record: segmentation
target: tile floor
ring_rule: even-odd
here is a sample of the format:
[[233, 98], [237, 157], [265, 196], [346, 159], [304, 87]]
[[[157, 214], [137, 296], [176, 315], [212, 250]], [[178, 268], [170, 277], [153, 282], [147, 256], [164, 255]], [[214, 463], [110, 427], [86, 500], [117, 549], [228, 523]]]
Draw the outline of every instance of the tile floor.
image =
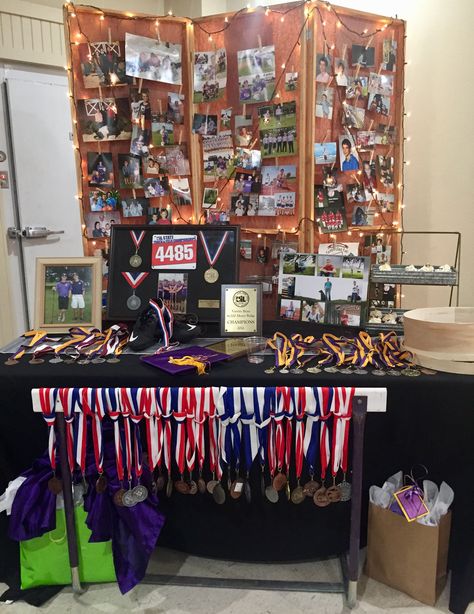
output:
[[[27, 614], [37, 612], [52, 614], [100, 613], [111, 614], [122, 612], [150, 614], [292, 614], [342, 614], [350, 612], [340, 594], [314, 594], [298, 592], [258, 591], [230, 589], [188, 588], [169, 586], [140, 585], [123, 597], [116, 585], [89, 585], [83, 594], [75, 596], [68, 587], [38, 610], [22, 602], [0, 605], [0, 614]], [[337, 559], [314, 563], [267, 565], [252, 565], [219, 561], [189, 556], [168, 549], [160, 549], [155, 554], [148, 569], [152, 573], [179, 573], [183, 575], [205, 575], [215, 577], [252, 578], [333, 581], [339, 581], [340, 577]], [[362, 575], [359, 587], [359, 603], [353, 614], [378, 613], [417, 614], [448, 613], [449, 585], [444, 591], [434, 608], [426, 606], [407, 596]], [[467, 611], [474, 614], [473, 605]], [[6, 587], [0, 584], [0, 593]]]

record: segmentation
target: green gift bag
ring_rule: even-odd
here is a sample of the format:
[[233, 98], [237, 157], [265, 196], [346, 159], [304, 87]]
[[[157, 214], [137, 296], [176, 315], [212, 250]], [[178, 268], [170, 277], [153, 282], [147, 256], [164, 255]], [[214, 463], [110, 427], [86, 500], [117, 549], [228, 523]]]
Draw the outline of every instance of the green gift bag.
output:
[[[38, 586], [53, 585], [66, 585], [71, 583], [71, 575], [66, 534], [65, 514], [64, 509], [56, 510], [56, 529], [39, 537], [20, 542], [21, 588], [26, 589]], [[86, 524], [87, 513], [82, 506], [75, 508], [75, 523], [78, 547], [80, 581], [85, 582], [101, 583], [117, 581], [113, 561], [111, 541], [94, 543], [88, 543], [91, 533]]]

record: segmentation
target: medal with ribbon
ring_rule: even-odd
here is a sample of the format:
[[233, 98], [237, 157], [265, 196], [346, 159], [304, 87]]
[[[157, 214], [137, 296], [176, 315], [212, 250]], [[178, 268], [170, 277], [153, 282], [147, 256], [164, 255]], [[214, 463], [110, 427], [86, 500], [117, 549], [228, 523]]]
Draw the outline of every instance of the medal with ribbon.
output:
[[141, 244], [145, 235], [145, 231], [138, 232], [131, 229], [130, 235], [135, 246], [135, 253], [130, 257], [129, 262], [131, 266], [135, 268], [139, 267], [142, 263], [142, 259], [138, 252]]
[[318, 400], [321, 424], [320, 431], [320, 443], [319, 447], [321, 470], [321, 478], [322, 486], [314, 493], [313, 500], [318, 507], [325, 507], [330, 504], [326, 489], [324, 484], [328, 465], [330, 460], [330, 448], [328, 419], [330, 419], [333, 405], [334, 395], [334, 388], [320, 387], [316, 389]]
[[355, 392], [355, 388], [343, 388], [339, 387], [337, 390], [338, 402], [335, 407], [333, 414], [334, 418], [333, 429], [332, 460], [332, 466], [333, 486], [328, 491], [328, 495], [331, 500], [329, 492], [335, 485], [336, 476], [339, 468], [343, 470], [343, 481], [335, 487], [339, 491], [336, 495], [336, 500], [347, 501], [351, 499], [351, 486], [346, 480], [348, 464], [348, 456], [349, 438], [350, 422], [352, 415], [352, 403]]
[[305, 430], [305, 423], [306, 395], [307, 391], [305, 387], [301, 387], [294, 390], [295, 397], [294, 402], [295, 430], [295, 465], [297, 484], [296, 488], [291, 491], [291, 501], [295, 504], [299, 504], [303, 502], [306, 495], [303, 488], [300, 484], [303, 465]]
[[172, 413], [171, 398], [171, 389], [168, 387], [164, 387], [160, 389], [157, 388], [155, 392], [155, 397], [158, 408], [161, 414], [162, 434], [162, 449], [161, 456], [168, 475], [168, 479], [166, 491], [167, 497], [171, 496], [173, 487], [171, 459], [172, 445], [172, 427], [171, 422], [173, 411]]
[[184, 476], [186, 457], [186, 429], [187, 409], [189, 388], [179, 388], [173, 387], [171, 390], [171, 405], [173, 414], [173, 418], [176, 425], [175, 452], [175, 461], [178, 468], [180, 479], [175, 482], [175, 489], [182, 494], [189, 494], [190, 487], [189, 483], [185, 481]]
[[[275, 396], [275, 388], [271, 387], [259, 387], [254, 389], [254, 405], [255, 425], [257, 430], [258, 440], [258, 452], [261, 469], [261, 495], [266, 497], [265, 473], [265, 469], [267, 457], [268, 443], [268, 430], [271, 419], [271, 412], [274, 404]], [[273, 486], [270, 487], [274, 491]], [[277, 498], [278, 496], [275, 490]]]
[[17, 350], [15, 354], [7, 359], [4, 364], [8, 366], [12, 366], [16, 365], [26, 352], [27, 349], [33, 348], [39, 344], [47, 338], [47, 332], [42, 330], [31, 330], [23, 334], [23, 337], [27, 338], [31, 338], [29, 343], [22, 343]]
[[132, 492], [132, 466], [133, 462], [132, 457], [132, 434], [131, 430], [130, 417], [132, 413], [132, 407], [131, 390], [128, 388], [120, 388], [119, 399], [124, 429], [124, 445], [125, 453], [123, 457], [124, 463], [124, 468], [127, 472], [128, 488], [124, 493], [122, 497], [122, 504], [127, 507], [134, 507], [136, 502]]
[[140, 297], [136, 296], [136, 290], [144, 280], [148, 277], [149, 273], [147, 272], [122, 272], [122, 274], [128, 284], [133, 290], [132, 295], [128, 298], [126, 303], [128, 308], [133, 311], [137, 310], [141, 305], [141, 301]]
[[130, 388], [131, 407], [130, 419], [133, 425], [134, 460], [135, 472], [137, 483], [134, 487], [131, 492], [135, 505], [146, 500], [148, 496], [148, 490], [141, 482], [141, 478], [143, 474], [143, 462], [142, 447], [140, 429], [140, 423], [145, 414], [142, 412], [143, 406], [141, 402], [141, 395], [144, 389]]
[[116, 505], [123, 506], [123, 497], [126, 492], [124, 488], [124, 468], [122, 450], [122, 443], [121, 439], [119, 418], [122, 414], [119, 405], [118, 395], [120, 394], [120, 389], [112, 388], [107, 388], [108, 403], [107, 410], [109, 417], [112, 421], [114, 430], [114, 440], [116, 467], [117, 474], [120, 485], [120, 488], [114, 493], [113, 500]]
[[75, 408], [78, 397], [77, 392], [75, 395], [75, 389], [71, 388], [58, 388], [58, 394], [61, 404], [66, 425], [66, 444], [68, 461], [70, 472], [72, 475], [75, 466], [74, 445], [74, 432]]
[[213, 267], [219, 258], [229, 235], [229, 231], [226, 231], [223, 235], [220, 241], [214, 254], [211, 256], [210, 250], [208, 245], [207, 240], [203, 232], [199, 231], [200, 238], [209, 267], [204, 274], [204, 278], [206, 282], [211, 283], [215, 283], [219, 278], [219, 272]]
[[305, 408], [306, 422], [303, 443], [303, 450], [308, 468], [310, 479], [305, 485], [303, 489], [305, 496], [313, 498], [314, 494], [320, 487], [320, 483], [314, 479], [316, 462], [319, 451], [320, 439], [320, 407], [319, 396], [316, 388], [308, 388], [306, 392], [306, 396], [305, 400], [306, 404]]
[[48, 487], [51, 492], [56, 495], [60, 493], [62, 489], [62, 480], [56, 476], [56, 438], [55, 431], [56, 411], [55, 409], [58, 390], [54, 388], [40, 388], [39, 393], [40, 405], [43, 417], [48, 427], [49, 432], [48, 443], [48, 453], [53, 476], [48, 481]]

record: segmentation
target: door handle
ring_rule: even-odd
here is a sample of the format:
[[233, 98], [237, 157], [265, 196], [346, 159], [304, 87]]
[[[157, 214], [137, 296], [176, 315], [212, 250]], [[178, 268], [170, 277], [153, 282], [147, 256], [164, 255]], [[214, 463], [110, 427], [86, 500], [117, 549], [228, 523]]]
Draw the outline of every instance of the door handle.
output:
[[10, 239], [17, 239], [21, 238], [30, 239], [36, 239], [45, 238], [51, 235], [64, 234], [64, 230], [50, 230], [45, 227], [39, 226], [27, 226], [20, 229], [13, 227], [9, 227], [7, 230], [7, 234]]

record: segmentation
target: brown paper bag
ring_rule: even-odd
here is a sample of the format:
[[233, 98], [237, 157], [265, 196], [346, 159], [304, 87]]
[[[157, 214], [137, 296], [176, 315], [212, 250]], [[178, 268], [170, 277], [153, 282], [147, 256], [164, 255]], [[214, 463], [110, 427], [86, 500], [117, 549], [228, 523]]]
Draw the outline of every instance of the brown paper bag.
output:
[[428, 605], [433, 606], [445, 586], [447, 575], [447, 564], [451, 517], [451, 512], [441, 518], [439, 526], [435, 527], [424, 526], [415, 521], [410, 523], [402, 516], [389, 510], [378, 507], [370, 503], [369, 512], [366, 572], [368, 576], [387, 585], [403, 592]]

